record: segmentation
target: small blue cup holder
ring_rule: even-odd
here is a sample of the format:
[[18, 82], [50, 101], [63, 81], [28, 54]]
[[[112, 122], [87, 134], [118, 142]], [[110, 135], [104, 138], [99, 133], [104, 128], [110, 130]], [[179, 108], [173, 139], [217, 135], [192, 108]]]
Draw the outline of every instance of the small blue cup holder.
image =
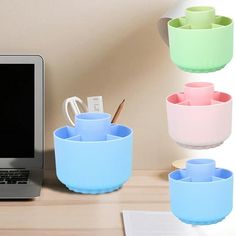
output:
[[169, 174], [170, 193], [171, 209], [175, 216], [185, 223], [195, 225], [207, 225], [219, 222], [225, 218], [232, 210], [233, 198], [233, 173], [227, 169], [215, 168], [215, 161], [210, 159], [193, 159], [188, 161], [187, 160], [186, 169], [177, 170]]
[[127, 126], [111, 124], [109, 132], [106, 136], [106, 140], [100, 141], [82, 141], [80, 136], [77, 132], [76, 128], [68, 126], [60, 128], [54, 131], [54, 142], [56, 166], [56, 172], [58, 179], [72, 191], [87, 194], [99, 194], [113, 191], [119, 189], [128, 180], [131, 175], [132, 169], [132, 154], [133, 150], [132, 146], [133, 138], [133, 131], [129, 128]]

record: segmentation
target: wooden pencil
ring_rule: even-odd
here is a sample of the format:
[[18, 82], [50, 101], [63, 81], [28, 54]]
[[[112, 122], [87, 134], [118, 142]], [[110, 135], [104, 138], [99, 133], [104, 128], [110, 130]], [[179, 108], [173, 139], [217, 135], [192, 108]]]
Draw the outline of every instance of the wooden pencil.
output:
[[119, 106], [118, 107], [116, 111], [114, 116], [113, 117], [112, 121], [110, 122], [115, 123], [116, 123], [117, 120], [124, 106], [125, 100], [124, 98], [123, 100]]

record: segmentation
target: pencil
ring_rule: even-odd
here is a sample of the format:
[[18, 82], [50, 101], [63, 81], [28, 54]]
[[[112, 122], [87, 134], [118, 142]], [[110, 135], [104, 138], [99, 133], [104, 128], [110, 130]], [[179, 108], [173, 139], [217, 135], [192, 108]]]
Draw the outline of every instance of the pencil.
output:
[[123, 99], [123, 100], [118, 107], [115, 113], [115, 115], [114, 115], [112, 120], [111, 123], [116, 123], [117, 120], [123, 108], [125, 101], [125, 99]]

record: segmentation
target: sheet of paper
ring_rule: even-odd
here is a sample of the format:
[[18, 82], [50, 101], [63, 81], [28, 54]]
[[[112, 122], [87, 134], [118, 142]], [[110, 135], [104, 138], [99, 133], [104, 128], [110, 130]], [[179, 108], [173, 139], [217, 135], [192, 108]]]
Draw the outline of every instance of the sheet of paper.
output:
[[123, 211], [123, 219], [125, 228], [126, 236], [224, 236], [236, 236], [236, 228], [235, 226], [236, 212], [234, 211], [221, 222], [215, 224], [203, 226], [193, 226], [185, 224], [180, 221], [170, 212], [161, 212], [139, 211]]
[[123, 218], [125, 229], [126, 236], [208, 236], [198, 227], [194, 227], [190, 225], [185, 224], [181, 222], [170, 212], [153, 212], [131, 211], [123, 211]]

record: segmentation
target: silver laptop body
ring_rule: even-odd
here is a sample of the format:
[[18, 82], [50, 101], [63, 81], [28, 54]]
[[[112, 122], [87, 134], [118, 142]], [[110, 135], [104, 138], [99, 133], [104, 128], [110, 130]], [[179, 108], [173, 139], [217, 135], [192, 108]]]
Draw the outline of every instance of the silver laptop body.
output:
[[43, 178], [44, 152], [44, 63], [42, 57], [37, 55], [2, 55], [0, 58], [0, 121], [0, 199], [14, 199], [33, 198], [39, 196]]

